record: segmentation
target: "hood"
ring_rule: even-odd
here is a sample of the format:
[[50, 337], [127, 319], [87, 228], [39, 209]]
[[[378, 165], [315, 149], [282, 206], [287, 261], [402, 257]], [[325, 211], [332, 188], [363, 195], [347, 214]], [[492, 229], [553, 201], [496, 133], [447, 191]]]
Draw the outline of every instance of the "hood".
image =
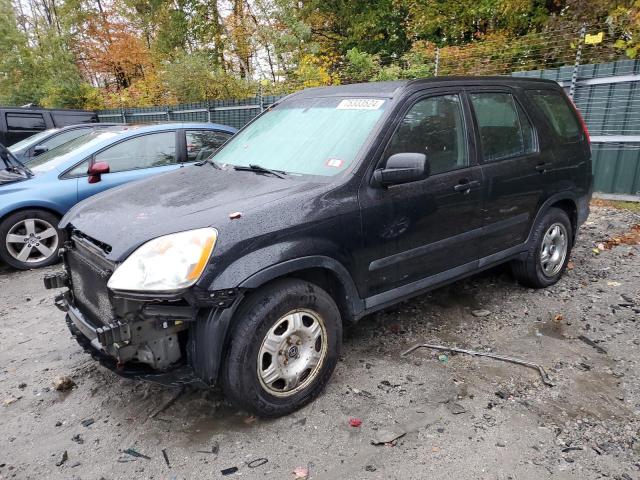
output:
[[29, 177], [24, 173], [17, 170], [10, 169], [0, 169], [0, 185], [3, 185], [20, 181], [27, 180]]
[[201, 166], [188, 166], [172, 172], [115, 188], [94, 196], [78, 204], [67, 213], [61, 223], [62, 228], [70, 225], [86, 235], [111, 247], [108, 258], [115, 261], [121, 261], [144, 242], [162, 235], [209, 226], [220, 228], [229, 223], [229, 214], [233, 212], [246, 213], [264, 207], [278, 199], [322, 185], [291, 178], [282, 179], [268, 175], [230, 170], [219, 170], [208, 163]]

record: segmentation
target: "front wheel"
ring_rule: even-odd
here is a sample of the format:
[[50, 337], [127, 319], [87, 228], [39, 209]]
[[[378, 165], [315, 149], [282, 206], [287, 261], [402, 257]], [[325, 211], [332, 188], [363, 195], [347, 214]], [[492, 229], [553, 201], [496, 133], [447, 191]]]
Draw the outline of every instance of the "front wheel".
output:
[[64, 232], [58, 229], [59, 218], [51, 213], [46, 211], [35, 209], [30, 209], [14, 213], [5, 218], [0, 224], [0, 258], [14, 268], [25, 270], [47, 266], [58, 261], [58, 251], [64, 241]]
[[543, 216], [534, 227], [526, 258], [512, 262], [512, 269], [517, 279], [524, 285], [535, 288], [543, 288], [555, 284], [562, 276], [568, 263], [573, 241], [573, 231], [571, 222], [566, 212], [558, 208], [551, 208]]
[[266, 417], [277, 417], [293, 412], [316, 398], [328, 383], [337, 362], [341, 342], [342, 328], [339, 310], [330, 295], [313, 283], [292, 279], [284, 279], [273, 283], [251, 294], [240, 307], [234, 318], [227, 355], [224, 362], [221, 381], [224, 393], [232, 402], [250, 412]]

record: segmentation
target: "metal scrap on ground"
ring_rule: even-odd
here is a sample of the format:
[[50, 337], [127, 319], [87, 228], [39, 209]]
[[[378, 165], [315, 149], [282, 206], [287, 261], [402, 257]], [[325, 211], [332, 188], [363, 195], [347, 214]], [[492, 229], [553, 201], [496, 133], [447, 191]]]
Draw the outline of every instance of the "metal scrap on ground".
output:
[[480, 352], [471, 350], [437, 345], [425, 344], [418, 344], [401, 353], [402, 358], [420, 348], [425, 348], [443, 351], [447, 351], [466, 354], [474, 356], [481, 356], [495, 359], [532, 368], [538, 371], [544, 384], [548, 386], [554, 386], [547, 373], [542, 366], [535, 363], [510, 357], [484, 352]]

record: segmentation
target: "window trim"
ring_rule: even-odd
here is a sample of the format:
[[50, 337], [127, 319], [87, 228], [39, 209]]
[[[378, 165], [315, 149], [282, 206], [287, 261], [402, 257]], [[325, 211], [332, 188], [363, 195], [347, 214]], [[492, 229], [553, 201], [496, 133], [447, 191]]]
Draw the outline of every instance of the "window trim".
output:
[[[531, 116], [519, 98], [517, 92], [505, 87], [501, 88], [499, 87], [489, 86], [484, 88], [479, 87], [469, 88], [465, 88], [464, 94], [470, 110], [472, 122], [476, 140], [476, 154], [479, 164], [484, 165], [488, 165], [497, 164], [501, 162], [516, 159], [524, 159], [540, 154], [540, 147], [538, 131], [536, 125]], [[532, 151], [522, 154], [515, 154], [488, 161], [485, 159], [482, 147], [482, 141], [477, 116], [470, 96], [475, 93], [495, 93], [511, 95], [513, 101], [516, 106], [516, 113], [518, 116], [518, 124], [522, 127], [519, 113], [518, 106], [529, 122], [532, 132]]]
[[377, 156], [374, 166], [370, 173], [369, 184], [374, 186], [373, 173], [377, 169], [382, 167], [386, 160], [386, 153], [391, 142], [408, 112], [419, 102], [426, 99], [435, 97], [451, 95], [458, 95], [460, 102], [460, 108], [462, 116], [463, 134], [468, 163], [466, 166], [448, 171], [430, 174], [421, 182], [423, 182], [436, 177], [462, 171], [477, 166], [477, 157], [474, 152], [475, 138], [471, 137], [472, 130], [469, 127], [469, 112], [468, 107], [465, 103], [464, 88], [451, 88], [420, 90], [407, 97], [403, 104], [397, 112], [393, 121], [391, 133], [381, 146], [380, 152]]
[[[89, 155], [65, 170], [58, 176], [58, 179], [81, 178], [88, 176], [88, 174], [77, 176], [65, 176], [71, 171], [84, 162], [89, 160], [89, 167], [95, 163], [95, 156], [108, 149], [127, 141], [149, 135], [163, 133], [173, 132], [176, 136], [175, 140], [176, 144], [176, 161], [175, 165], [179, 166], [182, 162], [179, 162], [179, 154], [178, 150], [179, 134], [180, 129], [176, 129], [174, 130], [166, 130], [150, 132], [146, 132], [136, 135], [134, 135], [121, 139], [114, 143], [108, 145]], [[118, 173], [127, 172], [151, 168], [160, 168], [158, 167], [143, 167], [126, 170], [121, 170], [117, 172], [109, 172], [112, 173]]]

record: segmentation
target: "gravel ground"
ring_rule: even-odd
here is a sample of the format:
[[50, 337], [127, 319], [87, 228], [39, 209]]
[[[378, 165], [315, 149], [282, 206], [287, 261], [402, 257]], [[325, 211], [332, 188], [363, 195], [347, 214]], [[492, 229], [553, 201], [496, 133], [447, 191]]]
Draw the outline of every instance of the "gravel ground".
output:
[[[366, 318], [345, 333], [343, 356], [323, 397], [294, 415], [271, 421], [256, 419], [227, 406], [219, 392], [188, 389], [163, 411], [154, 416], [175, 394], [176, 390], [120, 378], [96, 365], [69, 336], [61, 314], [53, 305], [51, 295], [40, 286], [44, 271], [15, 272], [4, 269], [0, 274], [0, 479], [199, 479], [222, 478], [221, 469], [237, 466], [238, 472], [227, 477], [293, 479], [296, 467], [308, 468], [312, 479], [598, 479], [640, 480], [640, 246], [624, 244], [594, 251], [598, 243], [629, 231], [640, 219], [638, 213], [594, 206], [589, 222], [583, 226], [567, 275], [554, 287], [537, 291], [519, 287], [503, 267], [438, 290]], [[555, 385], [546, 387], [535, 370], [490, 359], [420, 350], [403, 359], [399, 354], [409, 346], [423, 341], [515, 356], [544, 365]], [[391, 428], [407, 432], [392, 444], [373, 446], [370, 439]], [[55, 377], [69, 375], [76, 386], [64, 393], [53, 389]], [[135, 458], [123, 452], [130, 447], [150, 458]], [[252, 469], [248, 462], [262, 457], [269, 461]], [[362, 419], [361, 427], [349, 426], [351, 416]], [[582, 335], [596, 343], [591, 346], [578, 338]]]

